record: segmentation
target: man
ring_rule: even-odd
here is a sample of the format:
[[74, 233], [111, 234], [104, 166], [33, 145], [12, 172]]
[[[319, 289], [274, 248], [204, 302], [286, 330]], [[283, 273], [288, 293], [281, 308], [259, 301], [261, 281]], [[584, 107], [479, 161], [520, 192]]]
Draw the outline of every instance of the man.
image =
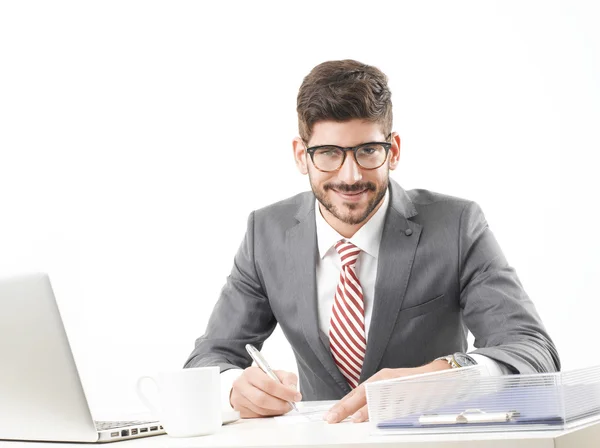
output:
[[[185, 367], [220, 366], [226, 401], [244, 417], [276, 416], [290, 410], [289, 401], [342, 399], [326, 414], [327, 422], [336, 423], [350, 415], [358, 422], [368, 419], [364, 382], [435, 371], [478, 363], [486, 365], [491, 374], [547, 372], [560, 370], [559, 356], [533, 305], [523, 289], [514, 270], [507, 263], [478, 206], [473, 202], [423, 190], [404, 191], [388, 174], [398, 166], [400, 155], [400, 136], [392, 130], [392, 104], [386, 76], [376, 68], [352, 60], [324, 62], [313, 69], [300, 86], [297, 105], [300, 137], [293, 140], [293, 152], [298, 171], [308, 175], [312, 190], [251, 213], [245, 238], [234, 260], [234, 266], [209, 321], [205, 335], [199, 338]], [[253, 366], [244, 346], [249, 343], [259, 348], [279, 323], [297, 358], [301, 394], [297, 391], [295, 374], [278, 371], [281, 385]], [[466, 356], [468, 328], [474, 334], [477, 350]]]

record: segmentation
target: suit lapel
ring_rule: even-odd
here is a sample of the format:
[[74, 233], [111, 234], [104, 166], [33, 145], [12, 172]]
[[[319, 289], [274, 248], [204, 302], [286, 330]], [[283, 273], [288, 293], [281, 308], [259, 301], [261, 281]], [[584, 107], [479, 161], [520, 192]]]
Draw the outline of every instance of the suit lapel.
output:
[[400, 309], [405, 296], [415, 254], [421, 233], [422, 226], [407, 219], [418, 214], [406, 192], [394, 181], [390, 180], [390, 206], [387, 213], [379, 249], [378, 265], [370, 327], [367, 342], [367, 347], [360, 378], [361, 383], [376, 373], [391, 336]]
[[307, 343], [321, 363], [324, 369], [345, 392], [348, 387], [346, 381], [335, 364], [329, 351], [321, 339], [318, 323], [316, 272], [316, 265], [318, 254], [315, 215], [314, 196], [307, 194], [307, 198], [301, 206], [296, 216], [298, 224], [288, 230], [286, 238], [286, 253], [288, 257], [289, 265], [288, 269], [289, 291], [294, 295], [293, 299], [298, 304], [299, 318]]

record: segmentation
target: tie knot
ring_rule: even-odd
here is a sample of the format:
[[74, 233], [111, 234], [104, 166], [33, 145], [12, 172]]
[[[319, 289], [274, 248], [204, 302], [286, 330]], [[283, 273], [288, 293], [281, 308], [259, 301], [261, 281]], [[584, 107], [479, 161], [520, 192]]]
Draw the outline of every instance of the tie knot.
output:
[[359, 254], [361, 250], [351, 243], [343, 240], [341, 240], [336, 243], [335, 247], [336, 251], [340, 254], [343, 267], [348, 266], [353, 267], [356, 263]]

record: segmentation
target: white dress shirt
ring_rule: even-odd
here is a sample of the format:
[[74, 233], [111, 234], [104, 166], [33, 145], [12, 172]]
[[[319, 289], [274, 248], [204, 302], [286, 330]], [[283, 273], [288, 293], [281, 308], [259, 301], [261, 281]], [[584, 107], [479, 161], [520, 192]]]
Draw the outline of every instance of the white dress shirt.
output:
[[[316, 268], [317, 294], [319, 328], [327, 337], [329, 332], [331, 313], [341, 270], [341, 258], [334, 247], [337, 242], [342, 239], [349, 241], [361, 250], [356, 263], [355, 269], [362, 288], [365, 312], [365, 332], [368, 341], [370, 324], [372, 313], [380, 243], [384, 225], [386, 212], [389, 205], [389, 192], [386, 192], [383, 202], [376, 212], [352, 237], [347, 239], [342, 236], [327, 223], [320, 212], [319, 202], [315, 200], [316, 231], [319, 256]], [[231, 410], [229, 399], [232, 384], [243, 370], [237, 369], [231, 369], [221, 374], [221, 383], [223, 398], [223, 410]], [[479, 364], [486, 366], [489, 374], [494, 376], [511, 373], [507, 367], [483, 355], [471, 354], [470, 356]]]

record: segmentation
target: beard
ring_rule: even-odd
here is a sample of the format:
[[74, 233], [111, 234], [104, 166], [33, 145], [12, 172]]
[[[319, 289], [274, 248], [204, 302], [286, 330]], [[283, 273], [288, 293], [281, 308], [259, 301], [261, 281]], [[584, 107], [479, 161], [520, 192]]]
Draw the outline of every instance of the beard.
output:
[[[350, 225], [356, 225], [364, 222], [378, 205], [384, 197], [388, 186], [388, 175], [382, 184], [378, 185], [372, 182], [359, 182], [351, 185], [340, 183], [326, 183], [320, 188], [314, 184], [309, 172], [309, 177], [311, 188], [319, 203], [335, 217], [344, 223]], [[340, 208], [327, 199], [327, 191], [334, 190], [344, 193], [351, 193], [365, 190], [375, 192], [374, 196], [367, 204], [367, 206], [363, 212], [359, 214], [351, 213], [358, 209], [360, 205], [355, 203], [344, 203], [348, 211], [340, 210]]]

